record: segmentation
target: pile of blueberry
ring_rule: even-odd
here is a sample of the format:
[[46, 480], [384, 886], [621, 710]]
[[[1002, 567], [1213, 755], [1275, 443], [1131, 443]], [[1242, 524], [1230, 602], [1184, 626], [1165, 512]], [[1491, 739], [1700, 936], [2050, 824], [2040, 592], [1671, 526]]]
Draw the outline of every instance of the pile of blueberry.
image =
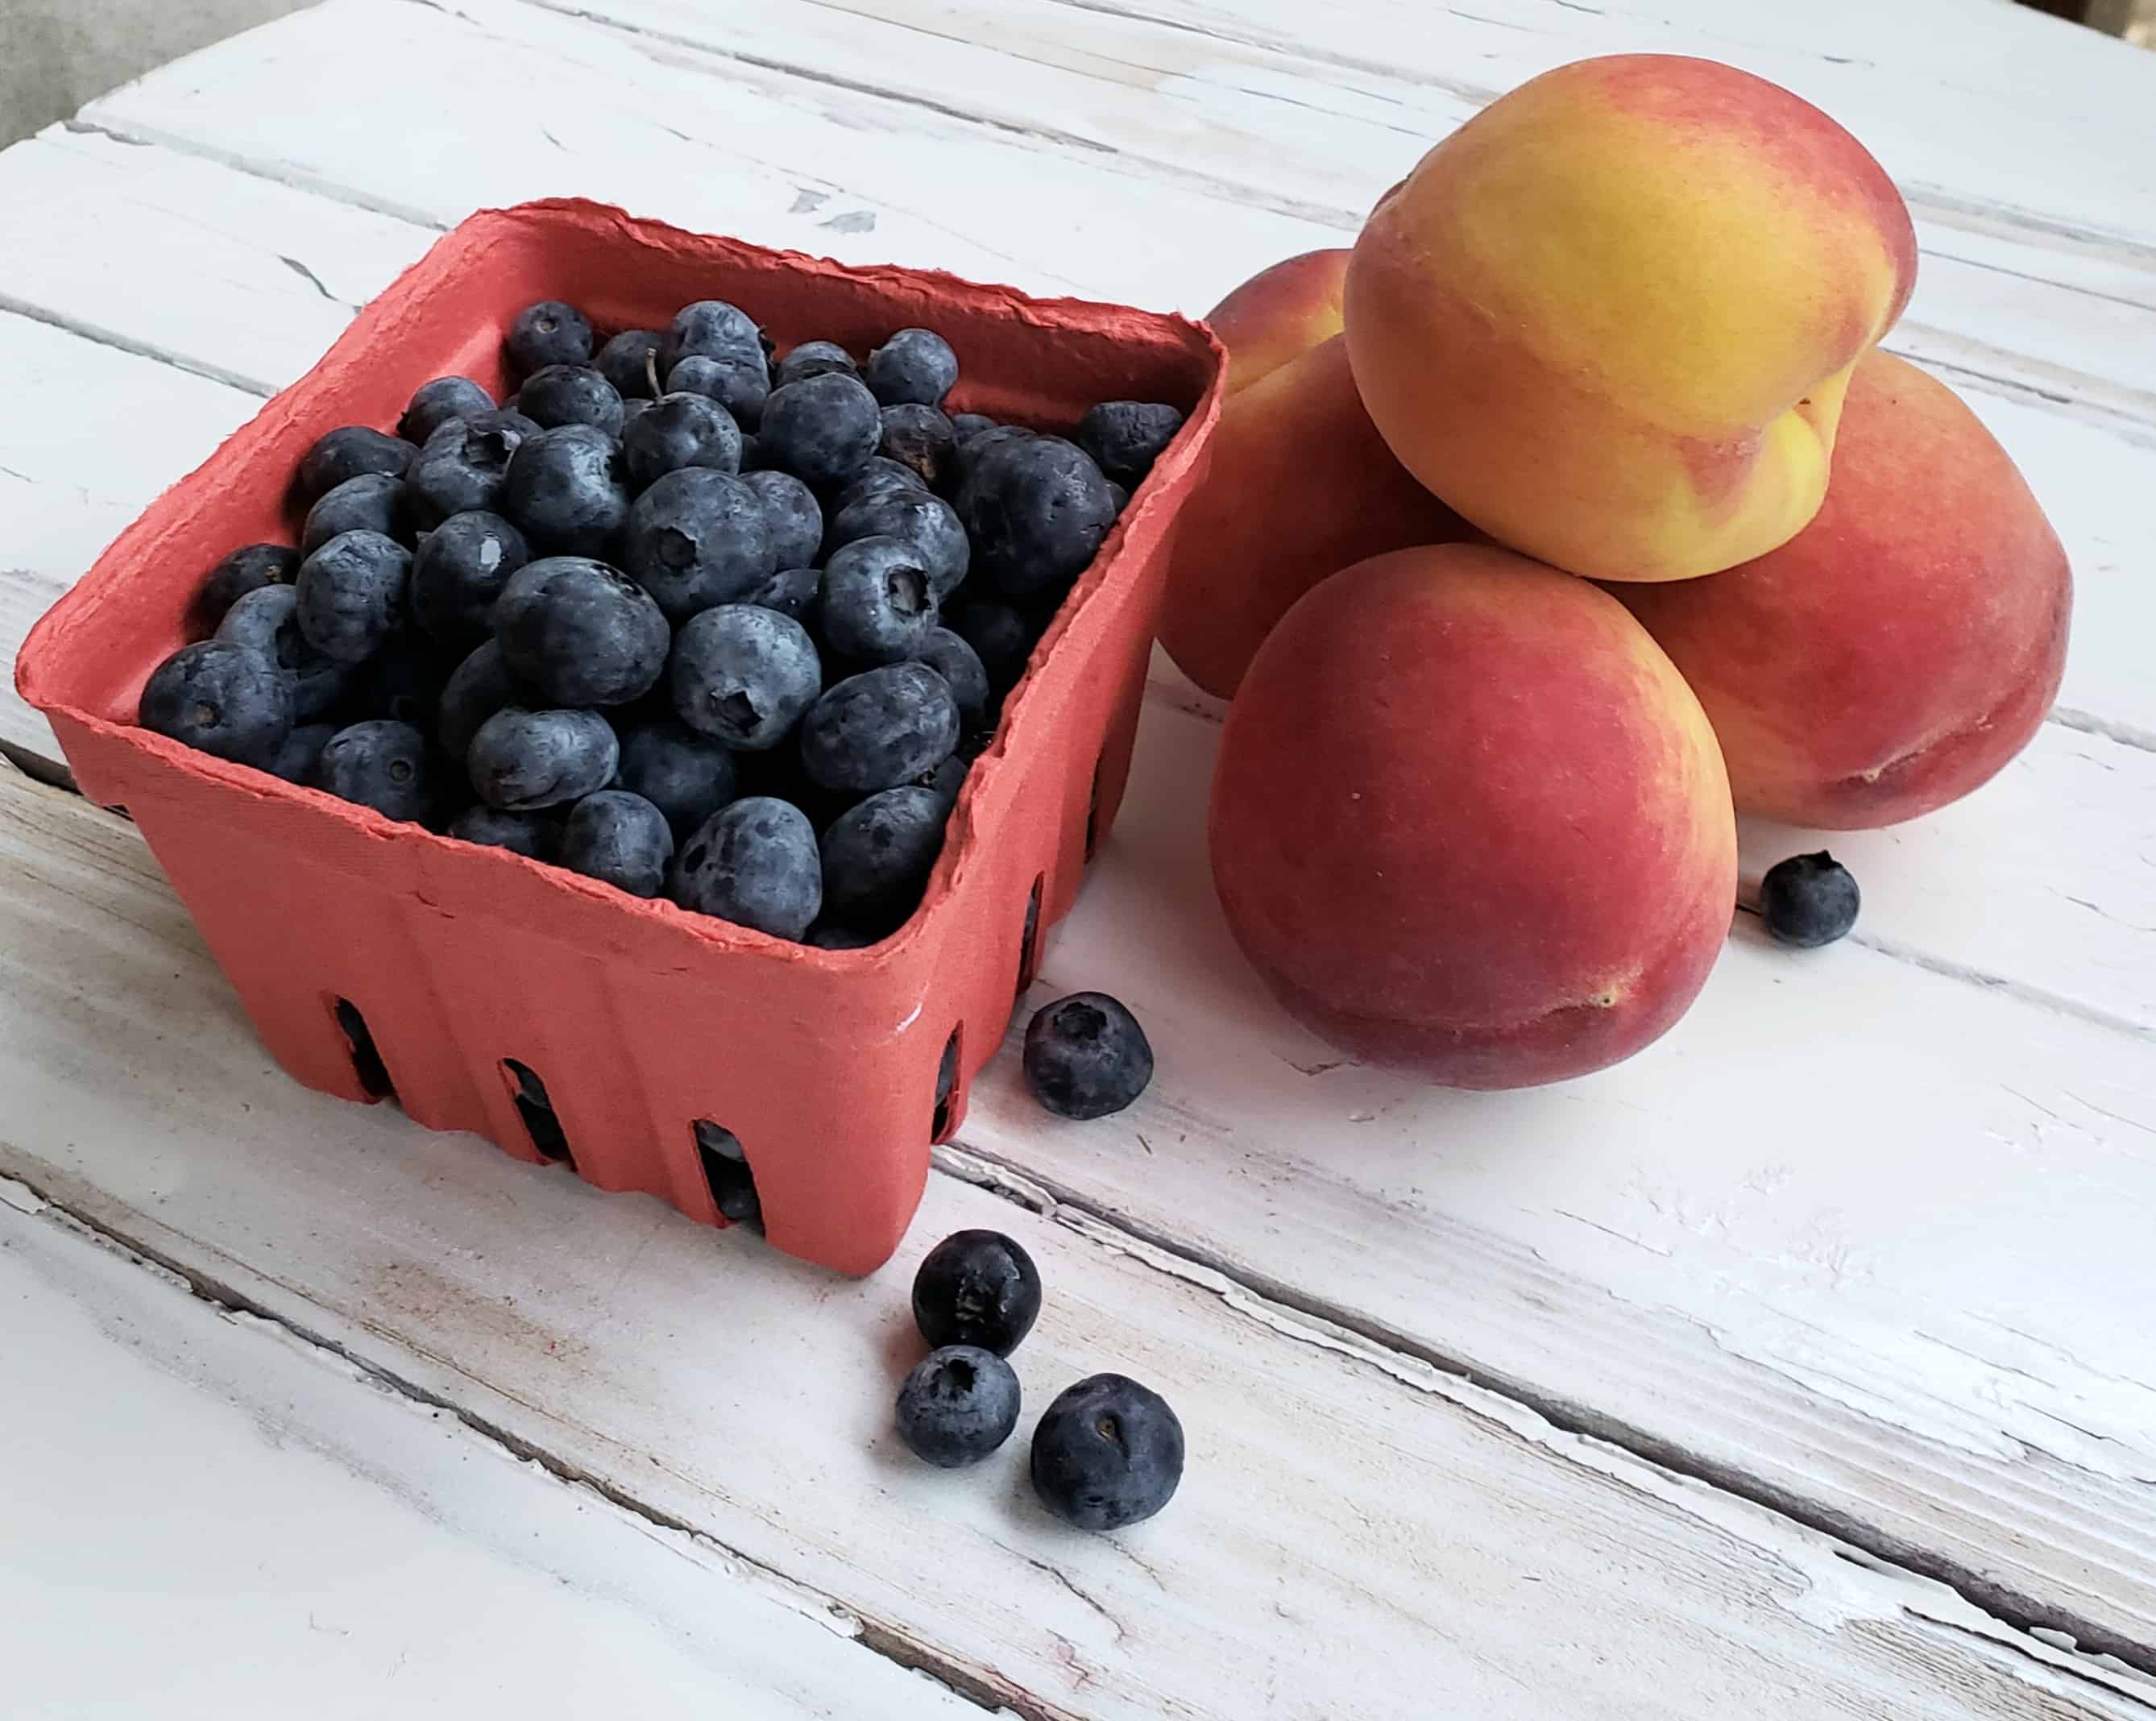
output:
[[[1036, 1266], [1021, 1245], [1001, 1233], [978, 1230], [957, 1232], [931, 1250], [918, 1271], [911, 1294], [916, 1323], [932, 1351], [907, 1374], [896, 1399], [897, 1430], [916, 1456], [942, 1468], [978, 1464], [1000, 1447], [1015, 1428], [1022, 1400], [1018, 1376], [1005, 1359], [1030, 1331], [1041, 1306], [1041, 1283]], [[1101, 1374], [1082, 1379], [1058, 1395], [1035, 1426], [1029, 1472], [1036, 1496], [1048, 1510], [1081, 1528], [1111, 1531], [1154, 1516], [1169, 1502], [1182, 1477], [1185, 1453], [1183, 1430], [1173, 1410], [1158, 1393], [1121, 1374]]]
[[418, 390], [393, 434], [357, 424], [331, 430], [306, 454], [297, 478], [308, 509], [299, 546], [248, 545], [208, 576], [198, 614], [213, 636], [181, 649], [150, 677], [140, 708], [147, 728], [467, 841], [499, 846], [779, 937], [837, 949], [875, 943], [911, 915], [942, 848], [946, 819], [1040, 637], [1183, 418], [1166, 404], [1109, 401], [1086, 412], [1073, 440], [942, 408], [959, 374], [952, 347], [929, 329], [902, 328], [861, 362], [831, 342], [807, 342], [779, 357], [753, 319], [729, 303], [688, 305], [666, 329], [598, 336], [574, 306], [544, 301], [517, 316], [506, 342], [520, 391], [503, 404], [469, 378], [439, 378]]

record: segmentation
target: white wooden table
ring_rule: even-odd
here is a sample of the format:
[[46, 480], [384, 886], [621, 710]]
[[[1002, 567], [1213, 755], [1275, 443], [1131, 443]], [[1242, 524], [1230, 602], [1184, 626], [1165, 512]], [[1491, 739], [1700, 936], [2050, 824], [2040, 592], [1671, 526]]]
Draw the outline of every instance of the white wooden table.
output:
[[[1783, 81], [1851, 125], [1903, 185], [1924, 247], [1917, 301], [1889, 342], [1958, 386], [2023, 465], [2076, 558], [2080, 614], [2061, 703], [2025, 756], [1976, 798], [1907, 830], [1834, 840], [1867, 894], [1854, 940], [1797, 958], [1738, 924], [1700, 1006], [1663, 1044], [1613, 1072], [1522, 1095], [1448, 1095], [1338, 1064], [1260, 997], [1211, 902], [1199, 822], [1218, 712], [1160, 670], [1125, 816], [1037, 989], [1102, 985], [1132, 1004], [1160, 1053], [1154, 1090], [1121, 1119], [1055, 1127], [993, 1066], [900, 1259], [869, 1282], [839, 1282], [663, 1210], [295, 1087], [270, 1066], [132, 828], [63, 791], [43, 722], [1, 698], [0, 902], [0, 1711], [10, 1717], [429, 1714], [1502, 1718], [2156, 1718], [2156, 59], [1996, 0], [335, 0], [127, 86], [0, 158], [0, 629], [5, 651], [124, 522], [314, 359], [366, 299], [474, 207], [573, 193], [757, 240], [1199, 311], [1264, 262], [1344, 236], [1429, 142], [1519, 79], [1581, 54], [1640, 47], [1712, 54]], [[1190, 1430], [1189, 1476], [1166, 1515], [1115, 1539], [1062, 1531], [1029, 1502], [1017, 1461], [953, 1478], [906, 1459], [887, 1427], [918, 1252], [963, 1224], [1008, 1229], [1042, 1262], [1050, 1304], [1022, 1359], [1030, 1403], [1103, 1366], [1159, 1385]], [[1748, 830], [1748, 877], [1809, 835]]]

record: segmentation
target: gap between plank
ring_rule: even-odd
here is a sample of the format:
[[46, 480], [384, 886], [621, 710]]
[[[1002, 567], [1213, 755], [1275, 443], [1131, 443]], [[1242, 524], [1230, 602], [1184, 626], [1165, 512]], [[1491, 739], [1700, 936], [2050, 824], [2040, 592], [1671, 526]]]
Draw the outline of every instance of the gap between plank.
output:
[[996, 1671], [965, 1663], [717, 1539], [687, 1520], [639, 1498], [607, 1479], [311, 1329], [235, 1287], [79, 1210], [21, 1175], [19, 1168], [0, 1178], [0, 1199], [18, 1210], [64, 1227], [129, 1261], [175, 1288], [219, 1310], [255, 1320], [398, 1397], [454, 1419], [462, 1427], [517, 1460], [536, 1465], [558, 1482], [588, 1491], [654, 1527], [710, 1547], [774, 1590], [811, 1599], [810, 1611], [824, 1623], [844, 1621], [855, 1627], [850, 1639], [870, 1652], [933, 1680], [990, 1715], [1019, 1717], [1020, 1721], [1084, 1721], [1082, 1717], [1008, 1681]]
[[[1849, 1514], [1518, 1378], [1491, 1371], [1390, 1326], [1092, 1201], [1074, 1189], [962, 1141], [933, 1149], [937, 1170], [1045, 1217], [1102, 1246], [1122, 1248], [1157, 1269], [1186, 1277], [1264, 1305], [1258, 1316], [1288, 1338], [1337, 1349], [1343, 1339], [1354, 1354], [1408, 1359], [1526, 1410], [1558, 1431], [1617, 1450], [1655, 1469], [1733, 1497], [1846, 1545], [1840, 1556], [1939, 1584], [1979, 1611], [2017, 1634], [2056, 1648], [2056, 1637], [2071, 1641], [2070, 1654], [2112, 1662], [2138, 1675], [2156, 1675], [2156, 1642], [2132, 1638], [1998, 1582], [1943, 1554], [1881, 1530]], [[2141, 1692], [2120, 1693], [2100, 1679], [2106, 1689], [2148, 1703]]]
[[49, 327], [96, 345], [157, 363], [230, 388], [260, 399], [271, 398], [278, 391], [276, 387], [215, 365], [203, 363], [149, 343], [141, 342], [0, 291], [0, 314], [10, 315]]
[[[1882, 957], [1951, 980], [2005, 995], [2032, 1008], [2070, 1017], [2145, 1043], [2156, 1043], [2156, 1026], [2016, 979], [1933, 953], [1879, 934], [1860, 930], [1849, 934], [1848, 942]], [[1217, 727], [1222, 723], [1227, 704], [1196, 689], [1149, 678], [1145, 686], [1146, 701]], [[2128, 746], [2134, 744], [2105, 728], [2092, 727], [2097, 720], [2074, 721], [2078, 713], [2056, 712], [2047, 720]], [[1740, 899], [1732, 905], [1738, 912], [1756, 912], [1756, 907]]]
[[[974, 113], [927, 96], [908, 94], [769, 57], [725, 49], [678, 35], [601, 16], [558, 0], [518, 0], [531, 8], [674, 51], [654, 62], [713, 76], [710, 62], [729, 62], [943, 116], [953, 121], [1043, 144], [1136, 162], [1169, 182], [1353, 236], [1362, 219], [1355, 212], [1272, 195], [1259, 188], [1183, 167], [1060, 129], [1024, 126]], [[122, 145], [162, 146], [280, 185], [443, 234], [450, 226], [410, 206], [371, 197], [356, 188], [303, 174], [287, 173], [158, 127], [115, 127], [76, 117], [62, 122], [67, 131], [100, 136]], [[2137, 446], [2156, 446], [2156, 426], [2130, 413], [1969, 365], [1903, 354], [1929, 371], [1948, 373], [1969, 388], [2093, 425]], [[152, 347], [133, 345], [0, 297], [0, 306], [153, 360], [261, 395], [262, 383], [173, 356]], [[472, 20], [431, 0], [414, 0], [464, 23]], [[2064, 291], [2082, 291], [2067, 283], [2045, 282]], [[2001, 218], [2013, 223], [2015, 212], [2003, 212]]]
[[[1555, 1432], [1605, 1448], [1681, 1483], [1700, 1485], [1832, 1539], [1835, 1557], [1884, 1576], [1939, 1585], [2002, 1633], [1909, 1608], [1912, 1616], [1960, 1632], [2156, 1714], [2137, 1676], [2156, 1670], [2156, 1651], [2087, 1626], [2005, 1591], [1988, 1598], [1984, 1581], [1933, 1556], [1814, 1508], [1622, 1424], [1482, 1372], [1298, 1292], [1124, 1221], [1063, 1189], [969, 1148], [937, 1149], [937, 1170], [1054, 1221], [1089, 1242], [1220, 1297], [1231, 1309], [1294, 1343], [1307, 1343], [1376, 1369], [1413, 1390], [1430, 1390], [1416, 1377], [1430, 1369], [1521, 1410]], [[1081, 1716], [911, 1635], [727, 1544], [685, 1518], [340, 1343], [105, 1220], [96, 1220], [23, 1176], [19, 1165], [0, 1182], [0, 1197], [23, 1211], [73, 1230], [214, 1307], [252, 1318], [410, 1402], [454, 1418], [465, 1429], [569, 1486], [584, 1488], [658, 1528], [696, 1539], [777, 1589], [808, 1598], [824, 1619], [855, 1624], [854, 1641], [870, 1652], [933, 1679], [989, 1714], [1013, 1714], [1023, 1721], [1084, 1721]], [[1512, 1421], [1449, 1397], [1447, 1401], [1517, 1439], [1533, 1439]], [[1683, 1502], [1654, 1496], [1681, 1512]]]

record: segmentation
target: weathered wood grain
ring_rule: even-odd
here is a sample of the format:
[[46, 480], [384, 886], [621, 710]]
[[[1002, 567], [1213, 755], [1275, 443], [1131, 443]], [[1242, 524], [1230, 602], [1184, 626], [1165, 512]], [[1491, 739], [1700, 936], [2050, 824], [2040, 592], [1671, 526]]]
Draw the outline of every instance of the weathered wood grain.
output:
[[0, 1446], [8, 1456], [0, 1492], [0, 1655], [11, 1721], [80, 1721], [91, 1716], [305, 1714], [327, 1721], [396, 1713], [668, 1718], [727, 1716], [973, 1718], [978, 1706], [858, 1642], [859, 1625], [826, 1600], [562, 1478], [275, 1322], [228, 1309], [66, 1222], [20, 1185], [0, 1183]]
[[[429, 220], [451, 223], [475, 207], [542, 194], [587, 193], [685, 223], [859, 258], [935, 263], [1023, 285], [1202, 311], [1238, 280], [1296, 249], [1346, 243], [1367, 204], [1444, 129], [1473, 110], [1486, 90], [1391, 126], [1364, 100], [1343, 115], [1311, 107], [1292, 60], [1254, 84], [1267, 122], [1237, 127], [1149, 89], [1024, 60], [975, 62], [941, 38], [792, 0], [717, 23], [683, 0], [607, 0], [613, 29], [516, 0], [470, 0], [454, 10], [389, 0], [331, 0], [331, 3], [105, 98], [87, 110], [90, 121], [254, 166], [281, 179]], [[2080, 574], [2080, 639], [2061, 702], [2113, 733], [2156, 747], [2156, 691], [2134, 643], [2156, 632], [2156, 588], [2138, 575], [2148, 533], [2138, 502], [2156, 445], [2156, 253], [2086, 242], [1979, 205], [1978, 239], [1957, 235], [1928, 254], [1912, 316], [1891, 340], [1958, 385], [2024, 467], [2058, 523]], [[352, 61], [354, 77], [401, 82], [410, 114], [388, 134], [354, 113], [317, 113], [302, 70], [332, 52]], [[1009, 20], [1059, 19], [1088, 36], [1103, 25], [1094, 12], [1040, 1], [1008, 10]], [[567, 77], [578, 96], [539, 114], [526, 92]], [[865, 59], [809, 75], [794, 68], [824, 52]], [[484, 105], [490, 124], [475, 134], [459, 116]], [[1953, 110], [1964, 132], [1984, 121], [1974, 105]], [[1184, 62], [1203, 65], [1210, 40], [1183, 49]]]
[[[1195, 1363], [1211, 1393], [1274, 1384], [1289, 1405], [1332, 1404], [1248, 1333], [1218, 1338], [1153, 1282], [1163, 1276], [1445, 1390], [1449, 1370], [1545, 1414], [1568, 1455], [1601, 1437], [1948, 1580], [2010, 1619], [2148, 1661], [2156, 1643], [2156, 1370], [2135, 1313], [2147, 1300], [2156, 699], [2146, 673], [2156, 236], [2148, 153], [2120, 146], [2150, 73], [1957, 7], [1966, 28], [1938, 28], [1943, 1], [1733, 8], [1493, 0], [1467, 12], [1367, 2], [1344, 32], [1337, 14], [1162, 3], [798, 4], [712, 15], [675, 0], [603, 0], [608, 22], [506, 0], [343, 0], [109, 97], [75, 130], [0, 158], [0, 201], [44, 199], [20, 255], [0, 258], [0, 336], [65, 381], [79, 344], [84, 372], [125, 391], [146, 367], [189, 373], [152, 408], [203, 428], [305, 365], [342, 309], [472, 206], [582, 191], [696, 225], [864, 259], [892, 257], [1066, 290], [1202, 310], [1224, 286], [1290, 249], [1342, 242], [1367, 199], [1445, 126], [1537, 69], [1600, 47], [1671, 46], [1735, 59], [1789, 83], [1854, 125], [1910, 192], [1926, 249], [1924, 285], [1896, 342], [1967, 391], [2046, 498], [2082, 579], [2082, 625], [2059, 720], [2000, 783], [1938, 819], [1852, 840], [1871, 898], [1861, 948], [1794, 962], [1739, 935], [1701, 1009], [1635, 1065], [1535, 1096], [1471, 1099], [1409, 1091], [1348, 1067], [1287, 1026], [1255, 994], [1227, 948], [1204, 884], [1191, 809], [1202, 802], [1210, 732], [1158, 691], [1131, 812], [1044, 984], [1106, 983], [1138, 1004], [1163, 1049], [1162, 1081], [1128, 1129], [1049, 1130], [1002, 1076], [984, 1081], [953, 1169], [1052, 1205], [1074, 1292], [1088, 1300], [1057, 1356], [1108, 1336]], [[769, 1428], [745, 1400], [707, 1428], [697, 1392], [720, 1393], [718, 1365], [677, 1382], [648, 1350], [681, 1297], [669, 1281], [627, 1323], [635, 1371], [558, 1394], [554, 1354], [470, 1327], [490, 1267], [458, 1256], [448, 1290], [382, 1298], [386, 1251], [402, 1270], [460, 1248], [470, 1229], [381, 1216], [409, 1191], [365, 1185], [299, 1259], [292, 1237], [314, 1221], [286, 1141], [223, 1157], [225, 1096], [192, 1092], [192, 1123], [149, 1156], [110, 1146], [137, 1130], [116, 1068], [155, 1089], [173, 1068], [142, 1050], [162, 1018], [67, 990], [78, 966], [57, 958], [43, 979], [88, 1042], [74, 1056], [44, 1033], [43, 1125], [0, 1128], [130, 1231], [162, 1224], [166, 1242], [448, 1382], [633, 1469], [638, 1436], [696, 1424], [692, 1520], [746, 1518], [788, 1570], [876, 1605], [918, 1583], [918, 1553], [834, 1549], [828, 1536], [794, 1561], [771, 1492], [844, 1470], [821, 1446], [735, 1481], [709, 1442]], [[127, 447], [71, 507], [54, 480], [83, 484], [86, 461], [141, 396], [59, 408], [64, 452], [49, 457], [41, 393], [0, 411], [0, 465], [21, 465], [38, 569], [0, 583], [1, 624], [223, 433], [195, 450]], [[552, 1313], [612, 1332], [602, 1269], [623, 1267], [632, 1244], [593, 1266], [533, 1227], [583, 1220], [591, 1200], [375, 1119], [323, 1125], [490, 1215]], [[1545, 1714], [1718, 1712], [1758, 1697], [1686, 1660], [1651, 1607], [1625, 1646], [1567, 1637], [1627, 1667], [1612, 1707], [1579, 1664], [1534, 1669]], [[1014, 1636], [1015, 1686], [1093, 1713], [1174, 1700], [1147, 1682], [1211, 1666], [1183, 1636], [1114, 1641], [1096, 1667], [1081, 1633]], [[1958, 1662], [1938, 1708], [1829, 1681], [1808, 1713], [2053, 1713], [2023, 1688], [1962, 1689]], [[995, 1685], [1002, 1613], [952, 1636], [940, 1605], [901, 1594], [884, 1621]], [[1529, 1653], [1476, 1610], [1522, 1592], [1445, 1578], [1435, 1603], [1463, 1657]], [[1569, 1511], [1554, 1534], [1592, 1618], [1614, 1604], [1575, 1569], [1583, 1544], [1652, 1562], [1662, 1544]], [[1422, 1510], [1447, 1511], [1464, 1489], [1514, 1525], [1553, 1498], [1494, 1470], [1455, 1472]], [[1306, 1697], [1315, 1664], [1281, 1649], [1284, 1699], [1245, 1667], [1195, 1700], [1283, 1713]], [[1374, 1410], [1328, 1422], [1349, 1451], [1407, 1452], [1412, 1487], [1423, 1449]], [[361, 102], [323, 105], [305, 75], [334, 59], [357, 87], [396, 89], [400, 124]], [[1404, 1629], [1448, 1695], [1513, 1703]], [[116, 858], [92, 826], [48, 823], [50, 848]], [[215, 1026], [226, 1074], [259, 1081], [240, 1030]], [[316, 1129], [315, 1102], [271, 1081], [284, 1129]], [[1748, 833], [1748, 873], [1810, 835]], [[1438, 1542], [1389, 1497], [1373, 1533]], [[1142, 1257], [1130, 1309], [1102, 1247]], [[925, 1235], [978, 1199], [942, 1184]], [[352, 1193], [350, 1166], [312, 1166], [332, 1205]], [[1321, 1595], [1367, 1610], [1368, 1593], [1318, 1575]], [[154, 294], [135, 288], [146, 240], [162, 264]], [[1426, 1580], [1379, 1559], [1358, 1582]]]
[[[476, 1146], [296, 1090], [270, 1071], [131, 830], [69, 796], [0, 780], [0, 1080], [15, 1101], [0, 1132], [0, 1169], [64, 1210], [154, 1254], [231, 1303], [264, 1313], [738, 1556], [780, 1569], [864, 1621], [873, 1641], [921, 1645], [939, 1671], [1030, 1716], [1285, 1715], [1466, 1710], [1497, 1718], [1748, 1712], [1767, 1717], [2146, 1718], [2138, 1679], [2005, 1629], [1938, 1586], [1850, 1560], [1825, 1536], [1548, 1425], [1517, 1404], [1286, 1308], [1076, 1213], [1046, 1217], [948, 1178], [935, 1179], [922, 1224], [894, 1266], [867, 1282], [841, 1283], [634, 1198], [612, 1199]], [[1191, 1434], [1189, 1475], [1168, 1514], [1117, 1539], [1073, 1535], [1042, 1518], [1009, 1458], [971, 1476], [931, 1472], [899, 1452], [887, 1425], [893, 1373], [915, 1354], [903, 1287], [918, 1251], [948, 1228], [985, 1222], [1012, 1230], [1039, 1259], [1051, 1294], [1020, 1362], [1034, 1405], [1078, 1374], [1110, 1365], [1153, 1379], [1174, 1397]]]

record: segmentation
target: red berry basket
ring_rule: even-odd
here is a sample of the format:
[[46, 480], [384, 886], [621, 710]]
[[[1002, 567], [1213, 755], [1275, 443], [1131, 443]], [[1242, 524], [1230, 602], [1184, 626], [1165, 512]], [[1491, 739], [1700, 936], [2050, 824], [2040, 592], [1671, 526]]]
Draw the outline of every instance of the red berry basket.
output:
[[[305, 1085], [355, 1101], [393, 1096], [426, 1127], [479, 1133], [523, 1160], [567, 1159], [597, 1188], [655, 1194], [698, 1221], [722, 1224], [700, 1124], [732, 1133], [750, 1166], [769, 1241], [783, 1251], [851, 1274], [871, 1271], [895, 1251], [924, 1190], [931, 1145], [959, 1127], [973, 1076], [997, 1048], [1047, 929], [1066, 911], [1124, 790], [1168, 549], [1182, 501], [1201, 477], [1225, 354], [1202, 324], [1110, 305], [1044, 300], [929, 271], [857, 267], [682, 231], [588, 202], [551, 201], [473, 216], [359, 316], [324, 359], [147, 511], [35, 627], [18, 658], [18, 689], [50, 718], [84, 792], [136, 820], [277, 1061]], [[191, 637], [192, 605], [206, 573], [239, 544], [297, 539], [292, 474], [315, 439], [343, 423], [391, 428], [418, 383], [459, 373], [503, 390], [502, 333], [524, 304], [550, 297], [580, 305], [601, 330], [663, 326], [680, 304], [716, 296], [747, 307], [781, 344], [828, 337], [863, 352], [901, 326], [932, 326], [952, 342], [964, 368], [952, 408], [1063, 430], [1099, 399], [1163, 399], [1189, 411], [1188, 426], [1163, 456], [1047, 632], [961, 795], [923, 907], [896, 935], [865, 951], [831, 952], [783, 942], [506, 852], [453, 841], [135, 727], [141, 688], [158, 663]], [[957, 1081], [938, 1102], [947, 1051]]]

